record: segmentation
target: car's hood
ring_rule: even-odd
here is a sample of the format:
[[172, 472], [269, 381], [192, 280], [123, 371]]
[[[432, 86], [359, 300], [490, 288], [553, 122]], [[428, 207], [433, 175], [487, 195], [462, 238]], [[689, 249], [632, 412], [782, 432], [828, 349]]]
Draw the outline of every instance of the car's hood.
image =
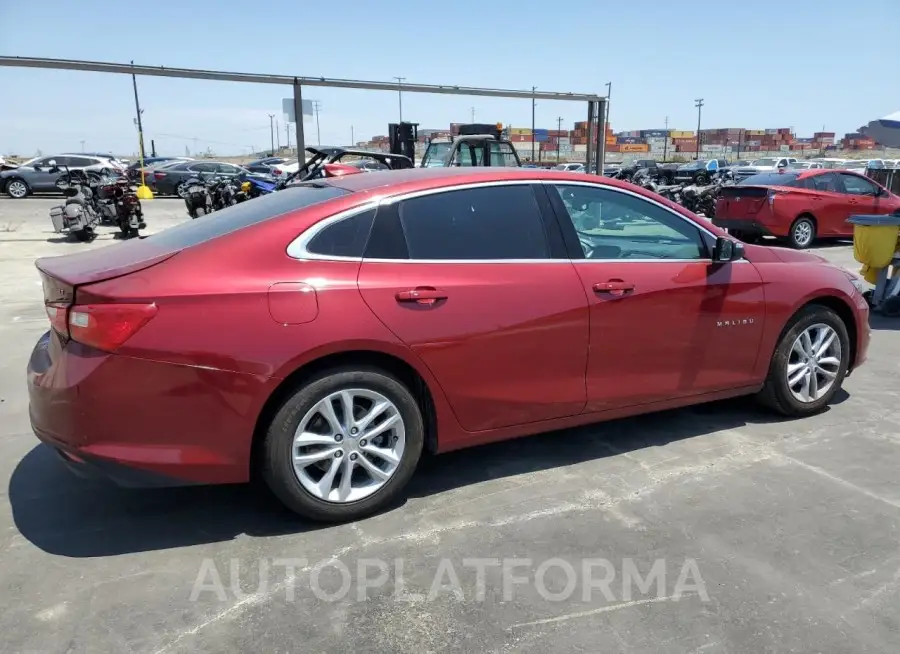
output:
[[745, 244], [744, 248], [746, 259], [754, 263], [777, 263], [775, 262], [806, 264], [822, 264], [833, 265], [829, 260], [817, 254], [807, 251], [801, 251], [780, 247], [774, 247], [762, 245]]

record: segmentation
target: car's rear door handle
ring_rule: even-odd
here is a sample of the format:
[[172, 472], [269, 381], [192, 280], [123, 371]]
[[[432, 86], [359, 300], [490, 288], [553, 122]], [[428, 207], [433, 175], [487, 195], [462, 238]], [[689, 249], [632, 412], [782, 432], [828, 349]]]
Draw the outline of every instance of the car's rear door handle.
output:
[[607, 293], [619, 296], [634, 290], [635, 286], [634, 283], [625, 281], [620, 279], [612, 279], [605, 282], [601, 282], [593, 284], [593, 289], [595, 293]]
[[432, 305], [437, 301], [447, 299], [448, 295], [445, 291], [430, 287], [419, 287], [410, 290], [397, 292], [395, 297], [398, 302], [413, 302], [424, 305]]

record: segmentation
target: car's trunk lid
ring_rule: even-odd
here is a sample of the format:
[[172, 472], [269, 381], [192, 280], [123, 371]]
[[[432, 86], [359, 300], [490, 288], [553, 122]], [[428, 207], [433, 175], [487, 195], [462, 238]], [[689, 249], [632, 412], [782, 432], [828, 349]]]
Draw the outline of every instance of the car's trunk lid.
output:
[[768, 195], [768, 187], [754, 186], [725, 186], [720, 190], [721, 208], [716, 212], [728, 217], [735, 218], [757, 214], [762, 208]]
[[174, 255], [181, 249], [152, 238], [142, 238], [128, 241], [111, 246], [69, 255], [40, 258], [35, 263], [38, 270], [46, 276], [62, 282], [73, 287], [102, 281], [129, 274], [159, 264]]

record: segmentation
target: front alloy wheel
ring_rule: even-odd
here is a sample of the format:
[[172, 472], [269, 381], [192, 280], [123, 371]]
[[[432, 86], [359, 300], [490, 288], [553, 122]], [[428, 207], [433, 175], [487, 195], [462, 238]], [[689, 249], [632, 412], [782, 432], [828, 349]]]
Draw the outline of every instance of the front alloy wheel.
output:
[[28, 185], [23, 181], [18, 179], [14, 179], [7, 183], [6, 192], [11, 198], [17, 199], [21, 199], [27, 196], [28, 192]]
[[805, 249], [811, 245], [815, 237], [816, 230], [815, 225], [811, 219], [807, 218], [799, 218], [793, 225], [790, 232], [790, 237], [791, 245], [796, 249]]
[[842, 359], [841, 343], [835, 330], [827, 324], [817, 323], [806, 328], [797, 337], [792, 346], [785, 369], [787, 385], [795, 399], [805, 404], [818, 400], [830, 391], [840, 371]]

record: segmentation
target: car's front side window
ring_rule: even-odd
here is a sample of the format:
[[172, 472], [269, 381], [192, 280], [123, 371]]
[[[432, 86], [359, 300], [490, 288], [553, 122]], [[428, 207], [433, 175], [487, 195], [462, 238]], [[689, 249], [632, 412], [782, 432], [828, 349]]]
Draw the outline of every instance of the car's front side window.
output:
[[631, 194], [606, 188], [578, 185], [552, 185], [561, 200], [576, 231], [585, 259], [609, 260], [646, 259], [673, 260], [697, 260], [709, 258], [708, 249], [698, 228], [685, 219], [660, 206]]
[[853, 195], [875, 195], [876, 191], [875, 185], [862, 177], [856, 175], [841, 173], [840, 176], [843, 183], [844, 192]]
[[398, 209], [401, 226], [411, 260], [489, 260], [546, 259], [551, 256], [540, 210], [530, 184], [502, 186], [488, 186], [446, 191], [403, 200]]

